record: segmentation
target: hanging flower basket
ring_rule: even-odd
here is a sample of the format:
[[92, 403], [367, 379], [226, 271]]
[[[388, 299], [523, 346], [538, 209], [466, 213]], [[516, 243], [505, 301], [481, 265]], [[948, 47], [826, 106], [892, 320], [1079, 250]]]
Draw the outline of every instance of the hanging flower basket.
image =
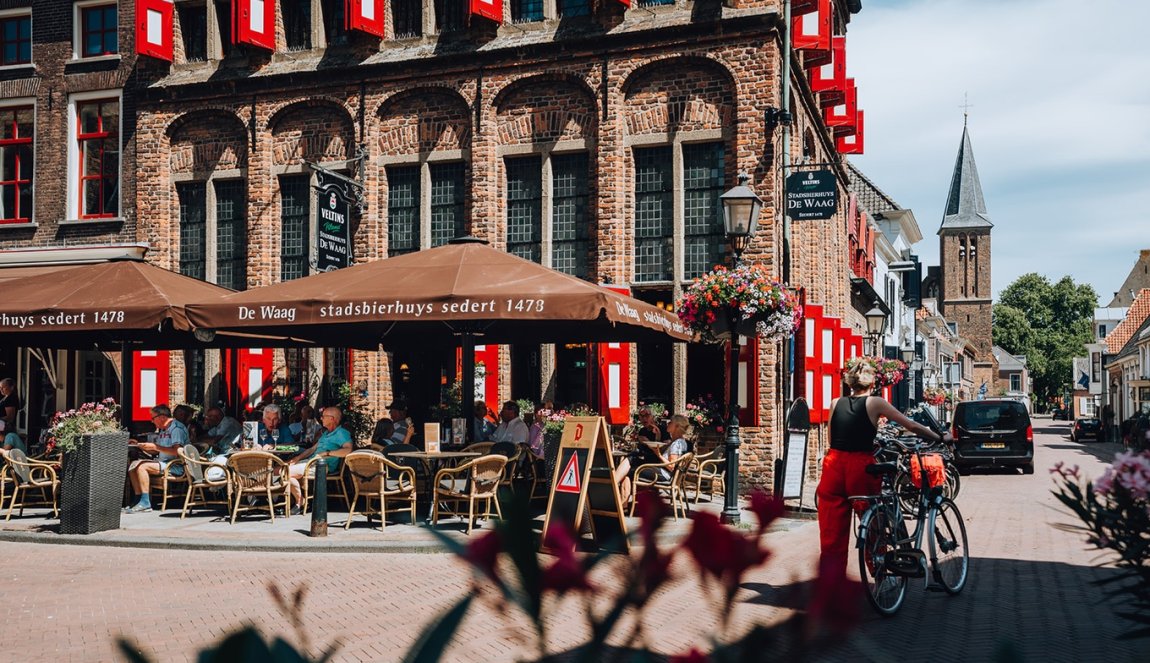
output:
[[734, 269], [718, 266], [703, 276], [696, 278], [686, 290], [676, 309], [681, 321], [706, 341], [715, 342], [729, 339], [732, 332], [747, 336], [755, 336], [769, 340], [782, 340], [793, 335], [801, 320], [802, 310], [795, 295], [780, 283], [772, 280], [762, 267], [751, 265], [741, 265]]
[[926, 403], [932, 406], [940, 406], [946, 403], [948, 394], [945, 390], [935, 387], [927, 387], [923, 393], [923, 398]]
[[844, 364], [843, 373], [849, 371], [859, 362], [869, 363], [875, 370], [875, 380], [874, 389], [876, 390], [895, 385], [902, 381], [908, 368], [906, 363], [898, 359], [892, 359], [877, 357], [864, 357], [851, 358]]

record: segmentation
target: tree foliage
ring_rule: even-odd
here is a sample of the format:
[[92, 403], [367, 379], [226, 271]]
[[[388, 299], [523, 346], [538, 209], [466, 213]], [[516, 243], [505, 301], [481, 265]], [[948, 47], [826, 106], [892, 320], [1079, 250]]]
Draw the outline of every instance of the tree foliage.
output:
[[1013, 354], [1025, 355], [1030, 373], [1034, 381], [1034, 392], [1042, 402], [1060, 394], [1072, 379], [1072, 358], [1083, 353], [1083, 346], [1092, 340], [1092, 319], [1098, 296], [1090, 284], [1076, 284], [1069, 275], [1054, 283], [1037, 273], [1028, 273], [1020, 277], [1000, 293], [999, 300], [994, 306], [993, 340], [995, 344]]

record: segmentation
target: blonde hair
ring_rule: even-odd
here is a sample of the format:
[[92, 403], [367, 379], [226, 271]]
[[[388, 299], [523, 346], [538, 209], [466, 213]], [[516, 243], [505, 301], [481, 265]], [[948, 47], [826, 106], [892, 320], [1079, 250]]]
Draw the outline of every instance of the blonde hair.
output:
[[852, 390], [856, 390], [869, 388], [874, 385], [876, 376], [874, 367], [868, 362], [858, 361], [845, 372], [843, 378], [847, 385]]
[[681, 414], [674, 414], [669, 419], [669, 423], [673, 423], [679, 425], [686, 434], [690, 429], [690, 423], [686, 416]]

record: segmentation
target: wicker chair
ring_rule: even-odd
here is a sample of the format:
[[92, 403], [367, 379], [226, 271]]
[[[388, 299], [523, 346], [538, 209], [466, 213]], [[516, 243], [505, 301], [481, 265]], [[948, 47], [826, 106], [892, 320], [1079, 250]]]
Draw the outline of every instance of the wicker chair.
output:
[[[274, 523], [276, 503], [275, 496], [281, 496], [285, 517], [290, 516], [291, 506], [291, 498], [289, 483], [288, 465], [272, 454], [262, 451], [253, 450], [233, 453], [228, 459], [228, 466], [232, 482], [232, 511], [231, 522], [234, 524], [240, 511], [267, 510]], [[267, 504], [247, 505], [244, 500], [245, 496], [260, 497], [267, 499]]]
[[491, 453], [491, 448], [496, 443], [487, 441], [489, 442], [479, 442], [469, 445], [462, 449], [463, 452], [472, 452], [486, 455]]
[[[634, 494], [637, 495], [641, 489], [651, 489], [667, 493], [671, 501], [674, 518], [678, 520], [680, 509], [684, 511], [684, 518], [689, 512], [689, 503], [686, 498], [684, 488], [684, 482], [688, 469], [694, 461], [694, 454], [686, 453], [674, 460], [663, 463], [653, 463], [641, 465], [634, 472]], [[629, 516], [633, 516], [637, 500], [632, 500]], [[663, 476], [663, 469], [671, 475], [668, 479]]]
[[[316, 474], [315, 467], [318, 462], [328, 460], [317, 453], [306, 461], [303, 477], [300, 481], [301, 485], [301, 503], [302, 512], [306, 514], [314, 496], [314, 490], [313, 486]], [[326, 474], [326, 485], [328, 500], [330, 501], [332, 497], [337, 497], [347, 505], [348, 501], [346, 486], [344, 480], [345, 464], [341, 457], [339, 465], [339, 469], [333, 472], [329, 470]]]
[[[344, 529], [350, 528], [360, 497], [365, 497], [365, 509], [362, 513], [367, 516], [370, 525], [373, 513], [381, 516], [381, 529], [385, 527], [388, 513], [409, 512], [413, 526], [416, 522], [416, 474], [414, 468], [402, 466], [373, 451], [357, 451], [347, 455], [344, 460], [345, 471], [350, 477], [353, 495], [349, 503], [349, 512]], [[379, 499], [379, 509], [371, 509], [372, 498]], [[389, 498], [400, 505], [391, 508], [387, 507]]]
[[160, 511], [167, 510], [167, 505], [170, 498], [185, 496], [174, 489], [178, 486], [182, 486], [186, 492], [189, 483], [181, 457], [169, 462], [160, 474], [149, 475], [149, 492], [159, 492], [161, 496], [161, 502]]
[[[19, 449], [8, 450], [6, 458], [6, 466], [0, 474], [0, 491], [6, 484], [12, 486], [13, 491], [9, 503], [6, 520], [10, 520], [13, 510], [19, 506], [21, 518], [25, 507], [32, 506], [51, 506], [55, 518], [59, 517], [58, 498], [60, 484], [56, 470], [50, 463], [29, 460], [25, 454]], [[34, 499], [29, 496], [30, 491], [39, 494]]]
[[688, 470], [685, 480], [686, 486], [692, 486], [695, 494], [693, 503], [697, 504], [705, 486], [707, 487], [708, 501], [713, 501], [715, 494], [722, 495], [724, 488], [726, 459], [721, 446], [706, 454], [696, 456], [692, 465]]
[[520, 462], [523, 456], [523, 445], [519, 445], [509, 442], [500, 442], [494, 444], [488, 453], [502, 455], [508, 458], [500, 484], [514, 491], [514, 483], [519, 467]]
[[[471, 532], [476, 516], [491, 517], [491, 505], [494, 501], [496, 515], [502, 519], [497, 493], [508, 458], [502, 455], [491, 454], [473, 459], [456, 467], [440, 469], [436, 474], [434, 482], [432, 517], [433, 524], [438, 524], [441, 512], [460, 517], [464, 515], [461, 506], [461, 502], [466, 502], [468, 506], [466, 513], [468, 519], [467, 534]], [[481, 500], [485, 502], [484, 512], [478, 515], [475, 510], [476, 502]]]
[[[192, 445], [187, 445], [178, 451], [183, 463], [188, 483], [183, 508], [181, 514], [181, 521], [185, 518], [192, 506], [209, 506], [218, 505], [229, 506], [232, 486], [230, 477], [225, 474], [222, 478], [214, 479], [208, 477], [208, 470], [219, 466], [201, 459], [198, 448]], [[219, 491], [224, 490], [224, 499], [213, 498], [208, 491]]]

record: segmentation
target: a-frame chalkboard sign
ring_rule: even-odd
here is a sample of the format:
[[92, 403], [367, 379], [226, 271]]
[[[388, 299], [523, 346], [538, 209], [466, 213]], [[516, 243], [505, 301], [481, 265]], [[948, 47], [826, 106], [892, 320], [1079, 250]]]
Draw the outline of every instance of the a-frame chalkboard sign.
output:
[[568, 417], [565, 422], [552, 480], [543, 529], [545, 541], [548, 528], [557, 523], [566, 523], [577, 535], [589, 529], [590, 539], [583, 537], [580, 542], [584, 547], [628, 553], [629, 546], [621, 499], [614, 478], [615, 467], [609, 430], [603, 416]]

